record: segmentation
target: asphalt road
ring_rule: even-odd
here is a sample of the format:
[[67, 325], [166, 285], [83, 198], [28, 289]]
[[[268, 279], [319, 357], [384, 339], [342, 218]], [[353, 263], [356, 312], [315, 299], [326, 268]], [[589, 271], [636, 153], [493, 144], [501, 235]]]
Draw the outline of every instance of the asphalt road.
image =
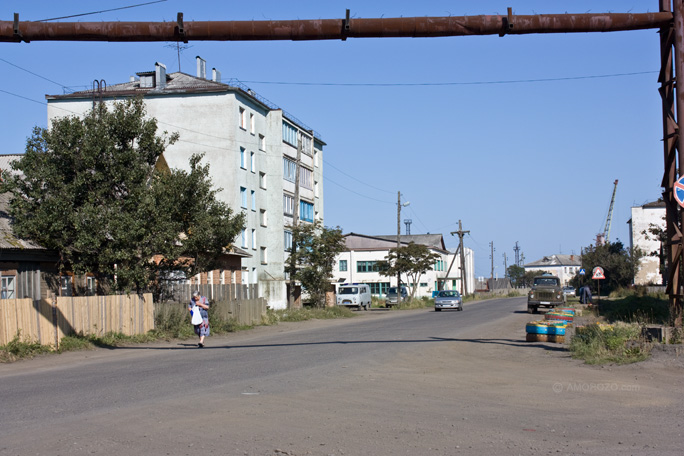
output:
[[[528, 344], [524, 343], [525, 303], [523, 297], [485, 301], [466, 305], [465, 311], [387, 311], [377, 308], [352, 319], [281, 324], [208, 339], [206, 348], [198, 350], [192, 341], [175, 341], [107, 350], [71, 353], [0, 366], [0, 455], [57, 454], [228, 454], [232, 455], [451, 454], [545, 454], [558, 451], [567, 454], [655, 454], [679, 454], [682, 428], [682, 372], [665, 367], [645, 385], [643, 368], [617, 368], [608, 376], [605, 369], [590, 368], [570, 359], [562, 347], [554, 344]], [[638, 437], [643, 419], [661, 426], [650, 436]], [[606, 394], [581, 393], [584, 385], [603, 385]], [[674, 421], [659, 418], [659, 413], [675, 413]], [[573, 412], [564, 418], [563, 408]]]

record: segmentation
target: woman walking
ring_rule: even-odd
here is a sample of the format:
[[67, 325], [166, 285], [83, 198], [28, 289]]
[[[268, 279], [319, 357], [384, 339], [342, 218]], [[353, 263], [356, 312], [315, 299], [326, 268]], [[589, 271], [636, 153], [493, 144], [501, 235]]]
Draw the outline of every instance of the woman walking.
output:
[[192, 314], [193, 306], [198, 306], [200, 314], [202, 318], [202, 322], [194, 325], [194, 331], [199, 337], [198, 348], [203, 348], [205, 337], [210, 335], [210, 330], [208, 316], [209, 302], [206, 297], [200, 295], [199, 291], [194, 291], [188, 309]]

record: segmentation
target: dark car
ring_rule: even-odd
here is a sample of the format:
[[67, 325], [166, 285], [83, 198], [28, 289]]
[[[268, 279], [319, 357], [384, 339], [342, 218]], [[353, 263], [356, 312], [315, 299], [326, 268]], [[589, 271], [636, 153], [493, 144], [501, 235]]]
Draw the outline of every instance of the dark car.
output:
[[385, 303], [386, 307], [390, 307], [395, 306], [402, 302], [406, 301], [408, 298], [408, 292], [406, 286], [400, 286], [400, 293], [401, 297], [399, 301], [397, 294], [397, 287], [390, 287], [387, 293]]
[[443, 309], [455, 309], [459, 311], [463, 310], [462, 300], [461, 296], [458, 291], [452, 290], [443, 290], [445, 291], [440, 291], [434, 299], [435, 305], [435, 311], [440, 311]]

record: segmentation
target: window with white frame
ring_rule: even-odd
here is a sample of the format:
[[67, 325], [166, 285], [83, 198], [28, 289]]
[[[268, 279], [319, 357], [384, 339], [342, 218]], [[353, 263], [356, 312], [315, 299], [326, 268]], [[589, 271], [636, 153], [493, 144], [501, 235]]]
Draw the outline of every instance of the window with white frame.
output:
[[315, 197], [319, 197], [319, 183], [316, 181], [314, 181], [314, 195]]
[[61, 296], [73, 296], [73, 280], [72, 276], [60, 276], [60, 290]]
[[259, 175], [259, 182], [260, 188], [264, 189], [268, 188], [266, 186], [266, 175], [264, 172], [260, 172]]
[[251, 134], [254, 134], [255, 132], [255, 117], [253, 113], [250, 113], [249, 116], [250, 126], [250, 130]]
[[312, 138], [304, 134], [301, 135], [302, 143], [302, 152], [310, 156], [312, 155], [313, 148], [312, 147]]
[[95, 277], [91, 276], [87, 276], [86, 279], [86, 295], [88, 296], [92, 296], [96, 295], [96, 281]]
[[314, 162], [314, 166], [317, 167], [319, 166], [319, 158], [318, 151], [316, 150], [314, 150], [314, 156], [313, 154]]
[[267, 225], [267, 213], [265, 209], [260, 209], [260, 222], [261, 226], [266, 227]]
[[259, 146], [260, 150], [266, 150], [266, 143], [265, 136], [261, 134], [259, 134]]
[[247, 189], [244, 187], [240, 187], [241, 205], [242, 208], [247, 209]]
[[294, 212], [294, 197], [290, 195], [284, 193], [283, 198], [283, 211], [285, 215], [293, 216]]
[[283, 157], [283, 178], [286, 180], [294, 183], [296, 180], [296, 162], [288, 158]]
[[246, 230], [244, 227], [241, 232], [241, 246], [242, 248], [246, 248], [247, 246], [247, 235]]
[[254, 152], [250, 152], [250, 169], [252, 173], [255, 173], [256, 171], [255, 154]]
[[298, 146], [297, 135], [297, 129], [288, 123], [283, 121], [282, 127], [282, 131], [283, 141], [288, 143], [296, 148]]
[[314, 218], [314, 204], [304, 201], [300, 201], [300, 205], [299, 210], [300, 210], [299, 219], [303, 221], [313, 222]]
[[241, 147], [240, 148], [240, 166], [242, 169], [246, 169], [246, 152], [245, 148]]
[[285, 229], [284, 234], [284, 250], [286, 251], [290, 251], [292, 247], [292, 232]]
[[240, 107], [239, 110], [239, 124], [242, 129], [246, 130], [247, 125], [245, 124], [247, 123], [246, 116], [246, 112], [244, 108]]
[[257, 247], [256, 236], [256, 229], [252, 229], [251, 232], [251, 238], [252, 244], [251, 248], [254, 249], [258, 248]]
[[313, 172], [309, 169], [304, 167], [300, 167], [300, 185], [304, 188], [309, 189], [313, 189]]
[[15, 299], [16, 296], [15, 291], [16, 276], [2, 276], [0, 279], [0, 291], [1, 289], [0, 298], [3, 299]]
[[256, 211], [256, 192], [253, 190], [251, 190], [251, 207], [252, 211]]
[[261, 264], [267, 264], [267, 248], [265, 247], [261, 247], [260, 250], [260, 258]]

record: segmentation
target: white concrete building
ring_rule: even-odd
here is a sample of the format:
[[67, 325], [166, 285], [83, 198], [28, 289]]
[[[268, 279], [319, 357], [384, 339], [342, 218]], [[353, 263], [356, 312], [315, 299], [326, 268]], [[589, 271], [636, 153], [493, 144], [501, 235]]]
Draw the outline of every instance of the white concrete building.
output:
[[[354, 233], [345, 234], [345, 242], [347, 250], [338, 255], [333, 270], [333, 281], [338, 284], [345, 283], [364, 283], [369, 284], [373, 295], [384, 296], [391, 285], [396, 287], [397, 277], [385, 277], [379, 273], [378, 263], [386, 258], [389, 250], [397, 246], [397, 235], [381, 236], [371, 236]], [[415, 297], [432, 296], [432, 292], [439, 289], [438, 281], [443, 282], [442, 289], [453, 289], [461, 291], [460, 255], [450, 252], [446, 248], [441, 234], [428, 234], [424, 235], [401, 235], [400, 240], [402, 247], [412, 242], [428, 246], [432, 252], [437, 253], [440, 257], [435, 263], [432, 269], [420, 277]], [[472, 293], [474, 288], [474, 255], [471, 249], [465, 247], [465, 268], [467, 289], [468, 293]], [[402, 277], [402, 282], [410, 287], [407, 277]]]
[[[581, 268], [581, 257], [578, 255], [571, 255], [553, 254], [555, 255], [546, 256], [539, 260], [522, 265], [526, 272], [531, 271], [536, 271], [540, 270], [558, 276], [561, 282], [562, 286], [568, 286], [571, 279], [577, 274]], [[587, 271], [587, 274], [591, 274], [591, 271]]]
[[655, 235], [649, 232], [650, 227], [655, 227], [665, 230], [666, 226], [665, 216], [666, 212], [665, 203], [662, 201], [656, 201], [644, 205], [631, 208], [631, 219], [627, 222], [629, 226], [630, 240], [629, 249], [640, 248], [645, 255], [640, 261], [638, 270], [633, 283], [640, 285], [663, 285], [663, 272], [660, 267], [660, 260], [658, 254], [663, 247]]
[[[203, 163], [209, 163], [213, 186], [223, 189], [217, 196], [236, 212], [246, 212], [246, 228], [235, 241], [236, 246], [252, 255], [242, 260], [242, 272], [238, 278], [209, 276], [212, 283], [258, 283], [261, 296], [266, 298], [272, 308], [286, 308], [287, 297], [284, 267], [291, 236], [286, 227], [292, 223], [295, 205], [299, 206], [299, 219], [311, 222], [315, 219], [323, 220], [323, 148], [325, 144], [315, 132], [292, 116], [239, 83], [221, 83], [219, 73], [214, 69], [210, 80], [206, 78], [206, 62], [197, 56], [197, 76], [192, 76], [181, 72], [167, 73], [164, 64], [156, 63], [154, 71], [141, 72], [127, 82], [108, 86], [103, 90], [86, 91], [63, 95], [46, 96], [48, 103], [48, 120], [67, 115], [82, 115], [100, 101], [108, 103], [130, 97], [144, 96], [148, 116], [158, 120], [158, 132], [179, 133], [179, 140], [163, 154], [169, 168], [189, 169], [189, 159], [193, 153], [205, 153]], [[302, 151], [299, 163], [299, 201], [294, 201], [299, 137], [302, 143]]]

